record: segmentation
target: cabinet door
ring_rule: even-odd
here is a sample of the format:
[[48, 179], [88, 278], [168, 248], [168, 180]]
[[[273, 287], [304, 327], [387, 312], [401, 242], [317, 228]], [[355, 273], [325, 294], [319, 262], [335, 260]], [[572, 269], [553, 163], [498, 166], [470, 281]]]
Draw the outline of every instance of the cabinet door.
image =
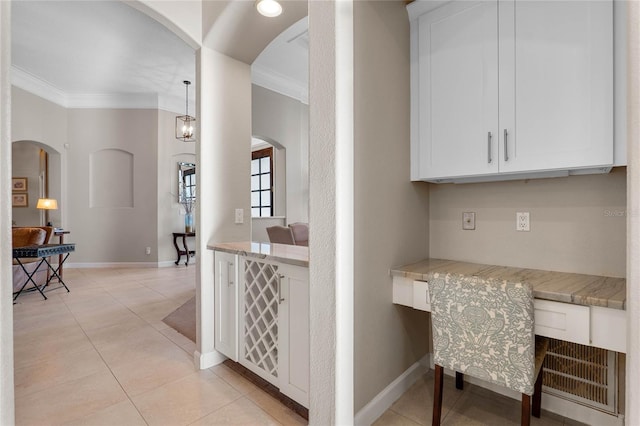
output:
[[[613, 16], [612, 1], [591, 0], [559, 1], [511, 1], [500, 1], [500, 172], [542, 171], [547, 170], [605, 166], [613, 164]], [[507, 130], [506, 152], [504, 134]]]
[[309, 407], [309, 287], [308, 268], [299, 267], [290, 265], [280, 265], [278, 269], [279, 277], [279, 302], [278, 327], [279, 331], [278, 354], [278, 380], [280, 391], [305, 407]]
[[238, 290], [237, 269], [237, 256], [233, 254], [216, 251], [214, 253], [214, 284], [215, 316], [215, 340], [214, 345], [215, 349], [236, 362], [238, 358], [237, 335], [238, 337], [237, 320], [237, 294]]
[[466, 2], [449, 3], [419, 18], [418, 45], [413, 48], [418, 51], [419, 87], [411, 89], [419, 91], [418, 117], [412, 116], [419, 121], [419, 142], [417, 146], [419, 158], [419, 178], [444, 178], [454, 176], [479, 175], [497, 172], [498, 80], [498, 18], [497, 1]]

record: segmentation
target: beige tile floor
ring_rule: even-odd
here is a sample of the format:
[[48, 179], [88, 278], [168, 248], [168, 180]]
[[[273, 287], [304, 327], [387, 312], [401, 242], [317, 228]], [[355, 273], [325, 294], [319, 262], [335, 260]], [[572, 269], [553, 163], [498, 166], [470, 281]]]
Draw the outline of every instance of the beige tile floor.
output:
[[227, 367], [222, 365], [200, 371], [194, 369], [193, 356], [195, 344], [163, 323], [163, 318], [195, 294], [195, 265], [187, 267], [128, 269], [65, 269], [65, 277], [70, 293], [61, 288], [48, 290], [46, 302], [38, 293], [21, 294], [14, 308], [16, 425], [103, 425], [107, 426], [152, 425], [304, 425], [306, 421]]
[[[224, 365], [201, 371], [195, 370], [192, 358], [195, 344], [167, 326], [160, 320], [195, 294], [195, 268], [190, 267], [130, 269], [66, 269], [64, 278], [72, 292], [67, 293], [61, 288], [49, 290], [47, 302], [37, 293], [22, 294], [14, 307], [16, 425], [87, 425], [92, 426], [171, 425], [303, 425], [306, 421]], [[467, 384], [464, 391], [456, 390], [452, 378], [447, 377], [444, 392], [443, 425], [519, 425], [519, 402]], [[433, 387], [433, 372], [424, 376], [391, 407], [375, 424], [412, 426], [430, 424]], [[574, 425], [570, 421], [543, 411], [542, 419], [532, 419], [532, 425]]]

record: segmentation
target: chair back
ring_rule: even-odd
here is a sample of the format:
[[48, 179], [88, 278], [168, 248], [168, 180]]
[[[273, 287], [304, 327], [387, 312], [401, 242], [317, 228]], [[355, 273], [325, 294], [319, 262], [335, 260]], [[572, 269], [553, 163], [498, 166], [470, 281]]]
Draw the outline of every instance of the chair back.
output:
[[12, 227], [12, 244], [13, 248], [35, 245], [39, 245], [49, 243], [53, 231], [53, 227], [48, 227], [45, 226], [41, 227]]
[[438, 365], [500, 385], [528, 395], [533, 395], [536, 377], [534, 356], [535, 349], [533, 293], [530, 285], [499, 280], [450, 274], [430, 273], [428, 279], [434, 349], [434, 362]]
[[289, 225], [293, 233], [294, 241], [295, 245], [308, 246], [309, 232], [309, 227], [307, 223], [296, 222]]
[[289, 227], [281, 226], [272, 226], [266, 228], [269, 239], [271, 243], [276, 243], [294, 245], [294, 239], [292, 231]]

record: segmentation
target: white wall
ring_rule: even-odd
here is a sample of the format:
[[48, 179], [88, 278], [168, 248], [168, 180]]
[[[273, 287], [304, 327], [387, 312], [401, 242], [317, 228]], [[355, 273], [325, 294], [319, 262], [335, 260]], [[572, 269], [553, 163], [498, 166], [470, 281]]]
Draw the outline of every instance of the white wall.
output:
[[253, 84], [252, 89], [252, 128], [253, 136], [275, 141], [284, 147], [286, 151], [286, 212], [276, 212], [276, 215], [285, 215], [288, 223], [299, 222], [308, 222], [309, 213], [308, 162], [309, 129], [308, 124], [308, 106], [299, 101]]
[[404, 3], [392, 1], [360, 2], [354, 3], [355, 27], [355, 74], [355, 302], [355, 412], [360, 409], [427, 352], [430, 339], [430, 328], [427, 315], [394, 306], [391, 302], [392, 285], [389, 270], [393, 267], [428, 257], [428, 183], [410, 183], [409, 105], [410, 94], [409, 79], [409, 25]]
[[[610, 174], [577, 176], [547, 179], [473, 184], [450, 184], [430, 185], [430, 257], [501, 265], [619, 277], [626, 276], [626, 168], [614, 168]], [[515, 231], [516, 212], [530, 212], [531, 232]], [[476, 212], [476, 230], [462, 230], [462, 212]]]
[[[11, 188], [11, 102], [10, 69], [11, 59], [11, 2], [0, 2], [0, 282], [4, 284], [12, 281], [11, 247], [11, 203], [10, 198]], [[8, 285], [1, 285], [0, 290], [0, 425], [13, 425], [15, 421], [14, 400], [13, 343], [13, 323], [12, 288]]]

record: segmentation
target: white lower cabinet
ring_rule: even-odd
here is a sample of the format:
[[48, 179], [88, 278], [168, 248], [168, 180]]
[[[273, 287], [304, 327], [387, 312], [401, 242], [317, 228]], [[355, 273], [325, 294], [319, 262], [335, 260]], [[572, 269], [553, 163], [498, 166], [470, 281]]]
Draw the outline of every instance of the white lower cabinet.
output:
[[278, 316], [279, 339], [278, 346], [278, 370], [280, 391], [304, 406], [308, 408], [309, 398], [309, 289], [308, 268], [288, 265], [281, 265], [278, 270], [280, 283], [280, 302]]
[[220, 352], [234, 361], [238, 360], [238, 329], [237, 312], [238, 288], [237, 255], [223, 252], [214, 251], [214, 279], [215, 321], [214, 344], [216, 351]]
[[[281, 392], [305, 407], [309, 406], [309, 291], [308, 268], [267, 261], [246, 256], [229, 255], [215, 251], [216, 276], [215, 280], [216, 312], [216, 349], [279, 388]], [[230, 286], [226, 285], [231, 263], [237, 266], [237, 285]], [[235, 351], [230, 350], [232, 340]], [[235, 331], [234, 337], [228, 335]], [[235, 288], [238, 293], [231, 293]]]

